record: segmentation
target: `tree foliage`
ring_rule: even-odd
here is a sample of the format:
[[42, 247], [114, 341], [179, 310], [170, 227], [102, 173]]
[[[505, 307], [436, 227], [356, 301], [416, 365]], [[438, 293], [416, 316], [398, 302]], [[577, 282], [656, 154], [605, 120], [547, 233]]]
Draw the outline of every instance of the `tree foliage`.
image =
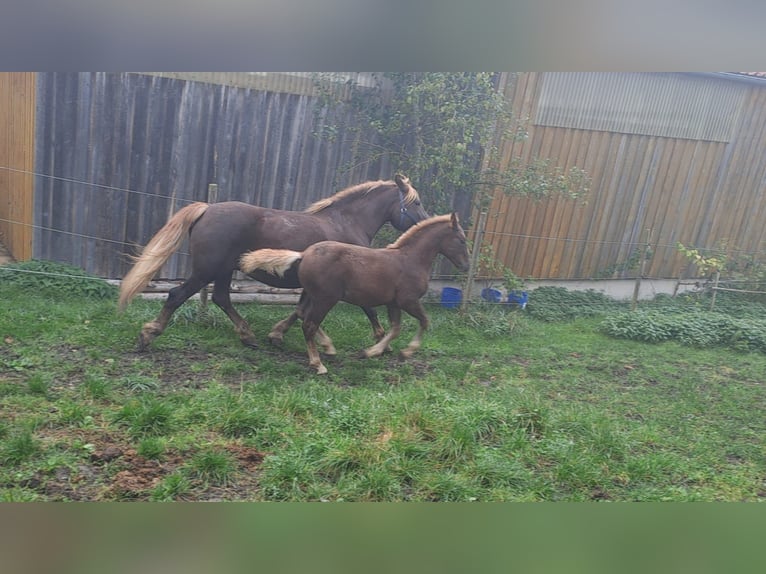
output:
[[[352, 165], [379, 160], [386, 156], [393, 169], [406, 172], [427, 197], [429, 209], [439, 214], [455, 208], [467, 214], [472, 206], [487, 207], [496, 189], [510, 194], [538, 199], [551, 196], [581, 197], [588, 192], [588, 178], [584, 171], [576, 167], [565, 171], [549, 158], [534, 158], [526, 163], [515, 157], [509, 162], [500, 162], [499, 145], [510, 139], [522, 140], [527, 137], [524, 118], [516, 117], [507, 99], [496, 87], [497, 74], [481, 72], [449, 73], [433, 72], [380, 73], [376, 87], [361, 87], [352, 82], [342, 85], [325, 76], [317, 76], [316, 85], [322, 97], [320, 108], [345, 106], [354, 119], [354, 126], [345, 126], [347, 133], [354, 133], [355, 149]], [[331, 137], [338, 132], [337, 126], [327, 125], [321, 135]]]

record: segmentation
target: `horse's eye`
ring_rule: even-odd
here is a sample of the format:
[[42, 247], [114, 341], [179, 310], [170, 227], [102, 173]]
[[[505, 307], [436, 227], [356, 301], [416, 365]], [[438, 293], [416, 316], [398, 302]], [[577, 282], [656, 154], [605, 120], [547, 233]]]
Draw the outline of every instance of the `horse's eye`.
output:
[[419, 200], [415, 200], [414, 203], [414, 205], [419, 206], [421, 205], [421, 202]]

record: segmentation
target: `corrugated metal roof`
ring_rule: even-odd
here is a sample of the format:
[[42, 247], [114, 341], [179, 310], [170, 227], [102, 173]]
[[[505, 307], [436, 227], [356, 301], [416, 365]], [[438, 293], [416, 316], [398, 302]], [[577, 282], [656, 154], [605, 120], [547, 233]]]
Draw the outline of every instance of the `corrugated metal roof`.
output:
[[728, 142], [731, 138], [746, 89], [742, 82], [713, 81], [693, 75], [666, 73], [649, 73], [547, 72], [542, 75], [542, 84], [535, 121], [536, 125], [699, 140]]
[[744, 75], [750, 77], [756, 77], [766, 79], [766, 72], [733, 72], [736, 74]]

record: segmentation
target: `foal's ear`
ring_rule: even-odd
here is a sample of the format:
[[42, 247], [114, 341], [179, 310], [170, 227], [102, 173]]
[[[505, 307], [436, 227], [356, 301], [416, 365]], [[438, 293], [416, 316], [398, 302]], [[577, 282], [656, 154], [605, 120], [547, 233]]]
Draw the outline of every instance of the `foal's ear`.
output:
[[459, 218], [457, 212], [453, 212], [451, 215], [451, 220], [452, 228], [457, 231], [459, 228]]
[[408, 177], [400, 173], [397, 173], [394, 178], [395, 182], [402, 192], [408, 192], [410, 185], [410, 181]]

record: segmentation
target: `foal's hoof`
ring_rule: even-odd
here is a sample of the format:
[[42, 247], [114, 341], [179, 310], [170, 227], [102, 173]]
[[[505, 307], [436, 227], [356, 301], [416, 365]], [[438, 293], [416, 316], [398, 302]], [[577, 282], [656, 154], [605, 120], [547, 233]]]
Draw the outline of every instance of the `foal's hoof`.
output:
[[317, 366], [316, 367], [316, 374], [319, 375], [323, 375], [328, 373], [328, 371], [326, 367], [322, 364], [321, 364]]

